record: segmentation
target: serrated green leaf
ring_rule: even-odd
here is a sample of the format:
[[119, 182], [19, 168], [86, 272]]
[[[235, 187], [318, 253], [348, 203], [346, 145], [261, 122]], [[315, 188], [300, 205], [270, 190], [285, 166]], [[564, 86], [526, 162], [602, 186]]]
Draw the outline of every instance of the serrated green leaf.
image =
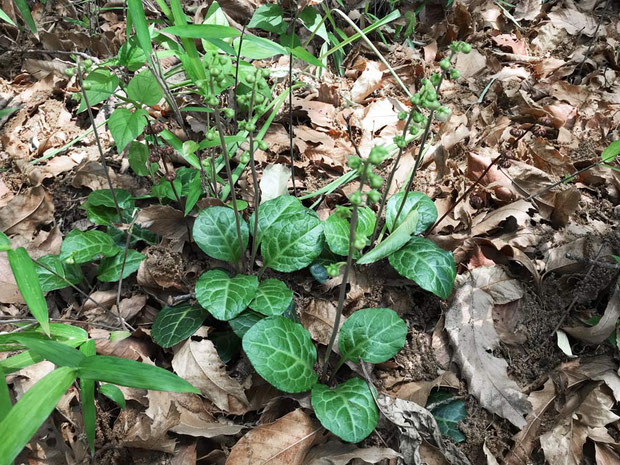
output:
[[[306, 209], [298, 198], [288, 195], [283, 195], [267, 201], [260, 205], [259, 212], [259, 217], [257, 231], [258, 242], [261, 242], [262, 237], [272, 224], [280, 218], [286, 215], [303, 211]], [[251, 228], [252, 235], [255, 232], [253, 228], [255, 215], [253, 212], [248, 223], [253, 226]]]
[[[146, 257], [145, 255], [133, 249], [127, 250], [126, 259], [123, 251], [122, 251], [111, 257], [106, 257], [101, 260], [98, 270], [97, 279], [102, 282], [116, 282], [120, 280], [121, 276], [121, 270], [123, 271], [122, 278], [125, 279], [133, 273], [137, 271], [141, 263]], [[125, 263], [123, 268], [123, 261], [125, 258]]]
[[56, 273], [54, 274], [40, 266], [36, 266], [36, 272], [43, 292], [47, 292], [65, 288], [71, 284], [75, 285], [82, 281], [83, 275], [80, 266], [76, 264], [68, 264], [61, 260], [58, 255], [46, 255], [39, 258], [37, 261]]
[[[221, 260], [234, 262], [238, 261], [241, 256], [241, 251], [236, 226], [234, 212], [231, 208], [215, 206], [204, 209], [200, 212], [194, 223], [193, 230], [193, 235], [197, 245], [210, 257]], [[247, 223], [240, 217], [241, 233], [244, 251], [247, 247], [249, 236], [249, 229]]]
[[430, 240], [419, 237], [413, 237], [405, 247], [390, 255], [389, 262], [396, 270], [401, 275], [416, 282], [422, 288], [433, 293], [442, 298], [447, 299], [451, 293], [456, 275], [456, 266], [453, 254], [438, 247]]
[[48, 374], [34, 384], [11, 409], [0, 424], [0, 465], [10, 465], [43, 423], [49, 416], [62, 396], [76, 379], [76, 370], [68, 367], [61, 367]]
[[225, 39], [239, 36], [240, 32], [235, 28], [228, 26], [209, 24], [188, 24], [184, 25], [178, 25], [165, 28], [162, 31], [163, 33], [172, 34], [182, 38], [203, 39]]
[[[438, 214], [433, 201], [427, 196], [419, 192], [409, 192], [404, 206], [399, 216], [398, 223], [396, 227], [404, 221], [410, 211], [415, 210], [419, 212], [419, 217], [417, 226], [413, 233], [415, 235], [422, 233], [436, 221]], [[386, 209], [386, 224], [389, 231], [393, 231], [395, 227], [394, 220], [404, 197], [404, 192], [399, 192], [391, 197], [388, 201]]]
[[620, 153], [620, 140], [618, 140], [613, 142], [602, 152], [601, 157], [602, 161], [606, 163], [612, 163]]
[[[430, 411], [435, 419], [441, 433], [453, 439], [455, 443], [460, 443], [466, 439], [463, 433], [458, 428], [458, 423], [467, 417], [467, 413], [465, 403], [459, 399], [454, 399], [448, 402], [444, 399], [438, 406], [430, 408]], [[432, 393], [429, 399], [429, 404], [434, 402]], [[448, 395], [448, 398], [453, 396]]]
[[157, 315], [153, 323], [151, 331], [151, 335], [154, 341], [160, 346], [164, 348], [171, 347], [194, 334], [201, 325], [207, 315], [204, 309], [198, 306], [186, 304], [173, 307], [165, 306]]
[[310, 333], [301, 325], [281, 316], [274, 316], [263, 319], [252, 326], [244, 335], [242, 344], [244, 350], [258, 374], [271, 384], [282, 391], [291, 393], [308, 391], [316, 382], [318, 377], [313, 368], [317, 358], [317, 353], [311, 339]]
[[[336, 254], [345, 256], [348, 255], [349, 246], [350, 220], [341, 212], [337, 211], [328, 217], [324, 224], [325, 239], [331, 251]], [[373, 232], [376, 220], [373, 211], [367, 207], [360, 207], [358, 210], [358, 217], [355, 230], [355, 237], [358, 238], [362, 237], [366, 238], [370, 236]]]
[[100, 231], [95, 230], [91, 230], [83, 232], [77, 229], [71, 231], [63, 240], [59, 257], [62, 260], [69, 263], [85, 263], [98, 258], [101, 256], [108, 257], [116, 255], [121, 251], [120, 247], [116, 245], [110, 236]]
[[19, 247], [20, 248], [8, 250], [7, 252], [9, 263], [19, 290], [31, 313], [39, 323], [46, 334], [50, 335], [49, 317], [47, 304], [40, 284], [38, 278], [35, 265], [25, 248]]
[[357, 443], [370, 435], [377, 425], [378, 419], [378, 411], [371, 392], [365, 381], [359, 378], [351, 378], [334, 389], [322, 384], [316, 384], [312, 389], [311, 402], [317, 417], [324, 427], [342, 439], [348, 442]]
[[128, 84], [126, 89], [128, 98], [148, 106], [156, 105], [163, 98], [163, 93], [155, 77], [149, 69], [145, 69], [133, 77]]
[[121, 153], [128, 144], [142, 134], [147, 124], [148, 113], [143, 109], [136, 109], [133, 113], [129, 110], [124, 108], [116, 108], [108, 120], [108, 128], [116, 144], [118, 153]]
[[246, 332], [259, 321], [265, 318], [264, 315], [248, 310], [241, 313], [240, 315], [233, 319], [229, 320], [228, 324], [229, 323], [233, 331], [239, 338], [243, 338]]
[[288, 288], [286, 284], [279, 280], [275, 279], [266, 279], [260, 283], [254, 299], [250, 302], [249, 307], [257, 312], [267, 316], [280, 315], [286, 311], [293, 299], [293, 292]]
[[121, 409], [121, 410], [125, 410], [126, 406], [126, 402], [123, 394], [121, 390], [116, 386], [112, 384], [102, 384], [99, 388], [99, 392], [103, 395], [107, 397], [117, 404]]
[[255, 10], [250, 21], [247, 25], [247, 28], [259, 28], [265, 31], [278, 34], [282, 34], [286, 32], [287, 26], [283, 19], [283, 14], [282, 9], [279, 5], [273, 4], [264, 4]]
[[199, 390], [175, 374], [160, 367], [149, 365], [132, 360], [111, 356], [96, 355], [98, 356], [84, 358], [78, 369], [78, 376], [128, 387], [175, 392], [188, 392], [200, 394]]
[[368, 264], [373, 263], [390, 255], [404, 246], [411, 238], [417, 227], [419, 215], [418, 211], [414, 209], [410, 212], [402, 223], [384, 240], [357, 260], [357, 264]]
[[258, 288], [258, 279], [254, 276], [249, 276], [240, 274], [231, 279], [226, 272], [219, 270], [209, 270], [201, 275], [196, 284], [195, 290], [196, 298], [202, 307], [209, 311], [216, 319], [227, 321], [234, 318], [247, 308], [249, 304], [254, 297]]
[[406, 342], [407, 328], [406, 324], [393, 310], [386, 308], [366, 308], [354, 312], [341, 327], [339, 334], [339, 347], [341, 357], [356, 363], [360, 357], [364, 362], [374, 363], [381, 363], [387, 361], [399, 352]]
[[[84, 80], [84, 83], [88, 89], [86, 91], [87, 98], [89, 103], [92, 107], [108, 99], [115, 92], [119, 85], [119, 79], [115, 74], [104, 68], [98, 68], [89, 73]], [[85, 99], [82, 99], [77, 112], [79, 113], [87, 109]]]
[[311, 264], [315, 258], [319, 256], [322, 250], [323, 242], [323, 224], [312, 211], [306, 210], [281, 217], [271, 225], [263, 237], [260, 250], [264, 260], [264, 266], [282, 272], [290, 272], [299, 270]]

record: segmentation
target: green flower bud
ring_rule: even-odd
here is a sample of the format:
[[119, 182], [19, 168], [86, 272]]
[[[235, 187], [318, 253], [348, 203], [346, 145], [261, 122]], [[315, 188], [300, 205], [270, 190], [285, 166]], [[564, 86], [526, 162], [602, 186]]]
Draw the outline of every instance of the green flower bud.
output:
[[247, 82], [249, 83], [253, 83], [255, 80], [255, 76], [253, 73], [249, 72], [247, 72], [244, 77]]
[[230, 108], [227, 108], [223, 110], [223, 112], [224, 116], [228, 119], [232, 119], [233, 118], [235, 114], [234, 110]]
[[450, 79], [456, 80], [456, 79], [460, 78], [461, 74], [457, 69], [453, 68], [450, 72]]
[[65, 74], [70, 77], [75, 75], [75, 68], [68, 68], [65, 70]]
[[452, 52], [457, 53], [459, 52], [461, 47], [461, 43], [457, 41], [453, 41], [450, 45], [450, 49]]
[[91, 59], [88, 59], [84, 60], [83, 64], [86, 69], [90, 69], [93, 65], [93, 61]]
[[254, 101], [259, 104], [264, 102], [265, 98], [262, 94], [258, 93], [256, 95], [255, 93]]
[[437, 100], [437, 94], [435, 90], [434, 89], [430, 89], [429, 91], [428, 89], [425, 95], [426, 100], [431, 102]]
[[460, 45], [460, 51], [466, 54], [468, 54], [471, 52], [472, 48], [470, 44], [465, 42], [461, 42]]
[[340, 271], [340, 265], [338, 264], [331, 264], [326, 267], [326, 271], [329, 277], [335, 277], [339, 275]]
[[450, 108], [442, 106], [437, 111], [435, 115], [437, 120], [441, 122], [444, 122], [449, 120], [451, 116], [452, 112], [451, 112]]
[[413, 117], [413, 121], [418, 124], [423, 122], [425, 119], [424, 115], [418, 112], [414, 112]]
[[355, 238], [353, 245], [354, 248], [358, 250], [360, 250], [364, 249], [366, 245], [367, 239], [362, 237], [357, 237], [359, 238]]
[[208, 104], [212, 106], [217, 106], [219, 103], [219, 99], [215, 96], [213, 95], [208, 98]]
[[436, 86], [438, 85], [441, 78], [439, 74], [437, 73], [433, 73], [430, 78], [431, 82], [434, 86]]
[[381, 195], [377, 190], [373, 189], [367, 193], [367, 200], [371, 203], [375, 203], [379, 201], [381, 197]]
[[245, 125], [245, 129], [250, 132], [251, 132], [255, 131], [256, 127], [254, 123], [253, 122], [249, 122]]
[[264, 151], [268, 149], [268, 144], [263, 140], [259, 140], [257, 144], [259, 149]]
[[369, 184], [373, 189], [377, 189], [381, 187], [384, 181], [384, 179], [380, 176], [373, 173], [370, 177]]
[[244, 151], [240, 157], [240, 163], [245, 164], [249, 163], [250, 161], [250, 154], [248, 151]]
[[420, 106], [421, 104], [421, 95], [417, 93], [410, 98], [410, 102], [414, 105], [416, 106]]
[[383, 145], [377, 145], [372, 148], [370, 153], [368, 159], [371, 164], [376, 165], [380, 164], [389, 154], [387, 150]]
[[262, 68], [261, 72], [263, 77], [265, 78], [269, 77], [271, 72], [270, 69], [264, 68]]
[[218, 65], [213, 64], [209, 69], [210, 72], [212, 77], [216, 78], [220, 75], [221, 71], [221, 70]]
[[352, 193], [349, 198], [350, 202], [352, 205], [356, 205], [358, 206], [362, 204], [362, 196], [360, 192], [358, 191], [356, 191]]
[[435, 100], [436, 101], [427, 102], [426, 107], [427, 108], [431, 110], [437, 110], [439, 109], [441, 105], [440, 105], [439, 101]]
[[225, 77], [224, 76], [220, 76], [220, 77], [216, 82], [217, 86], [222, 88], [225, 87], [226, 87], [227, 82]]
[[446, 57], [447, 58], [443, 58], [439, 63], [441, 69], [445, 71], [449, 69], [450, 69], [451, 65], [450, 60]]
[[414, 124], [412, 125], [411, 125], [409, 129], [409, 133], [413, 136], [417, 136], [420, 132], [420, 128], [418, 125]]
[[87, 81], [83, 81], [82, 83], [82, 87], [84, 90], [88, 90], [91, 89], [91, 82]]
[[352, 156], [349, 158], [347, 163], [350, 168], [355, 169], [361, 168], [360, 167], [362, 163], [361, 159], [357, 156]]
[[228, 57], [222, 55], [218, 57], [218, 60], [221, 66], [225, 65], [229, 63], [229, 61]]
[[215, 130], [211, 129], [210, 129], [206, 134], [205, 136], [208, 141], [213, 141], [215, 138]]
[[402, 121], [407, 119], [407, 112], [403, 111], [402, 111], [398, 113], [398, 119]]

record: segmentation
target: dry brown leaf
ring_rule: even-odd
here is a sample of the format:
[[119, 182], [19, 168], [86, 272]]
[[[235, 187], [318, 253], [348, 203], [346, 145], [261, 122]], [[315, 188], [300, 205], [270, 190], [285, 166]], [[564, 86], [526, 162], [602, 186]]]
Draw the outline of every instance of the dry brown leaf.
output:
[[230, 452], [226, 465], [302, 465], [307, 452], [312, 446], [317, 435], [322, 429], [316, 420], [311, 419], [302, 409], [296, 409], [273, 423], [256, 427], [237, 442]]
[[592, 16], [584, 14], [576, 8], [574, 6], [559, 8], [547, 14], [547, 15], [555, 27], [564, 29], [571, 35], [580, 35], [582, 34], [591, 37], [593, 36], [597, 28], [597, 22]]
[[25, 303], [18, 288], [9, 263], [7, 253], [5, 252], [0, 252], [0, 303], [8, 304]]
[[309, 451], [302, 465], [347, 465], [353, 460], [363, 460], [364, 463], [374, 464], [383, 460], [402, 458], [400, 454], [389, 448], [372, 447], [368, 448], [359, 448], [353, 444], [344, 443], [333, 440], [315, 447]]
[[501, 223], [512, 217], [515, 219], [517, 225], [524, 226], [531, 218], [529, 211], [535, 209], [531, 203], [524, 200], [519, 200], [490, 212], [481, 218], [474, 218], [474, 225], [471, 231], [471, 235], [475, 236], [487, 234], [499, 227]]
[[366, 61], [364, 70], [362, 72], [351, 88], [351, 98], [354, 103], [362, 103], [366, 98], [369, 95], [382, 86], [383, 70], [384, 66], [378, 62], [370, 61]]
[[568, 334], [584, 342], [591, 344], [601, 344], [615, 330], [617, 322], [620, 317], [620, 289], [617, 285], [616, 289], [611, 297], [603, 315], [598, 323], [593, 326], [568, 327], [563, 328]]
[[459, 389], [460, 383], [455, 374], [449, 371], [446, 371], [431, 381], [414, 381], [402, 383], [402, 381], [396, 379], [395, 382], [401, 382], [391, 390], [391, 394], [396, 397], [405, 400], [414, 402], [422, 407], [426, 406], [429, 395], [432, 390], [439, 387]]
[[187, 235], [187, 229], [183, 212], [166, 205], [154, 205], [141, 209], [136, 220], [137, 224], [171, 241], [173, 245], [172, 249], [178, 252], [183, 243], [188, 240]]
[[[497, 198], [505, 202], [511, 201], [515, 198], [511, 188], [512, 182], [508, 176], [501, 172], [495, 163], [479, 181], [482, 186], [486, 186], [493, 191]], [[487, 169], [492, 162], [491, 158], [470, 152], [467, 157], [467, 177], [475, 182]]]
[[2, 209], [2, 215], [0, 215], [0, 230], [8, 235], [18, 234], [30, 238], [39, 226], [51, 223], [53, 219], [54, 208], [51, 197], [41, 185], [28, 190], [12, 198]]
[[239, 415], [246, 413], [249, 404], [243, 388], [237, 380], [229, 376], [212, 342], [207, 339], [196, 341], [189, 339], [176, 351], [172, 361], [172, 367], [177, 374], [197, 388], [218, 407], [227, 412]]
[[486, 268], [477, 268], [471, 271], [471, 275], [463, 275], [457, 278], [457, 289], [452, 305], [446, 314], [445, 325], [454, 349], [455, 359], [461, 368], [463, 375], [467, 381], [469, 390], [480, 402], [484, 408], [508, 420], [518, 427], [523, 427], [526, 423], [523, 416], [531, 410], [531, 405], [516, 383], [507, 376], [507, 365], [505, 361], [494, 356], [490, 352], [498, 345], [499, 340], [493, 324], [492, 313], [494, 304], [503, 304], [522, 298], [523, 292], [518, 281], [510, 278], [499, 266]]
[[[304, 327], [309, 331], [313, 339], [321, 344], [326, 345], [328, 344], [331, 336], [336, 315], [336, 308], [329, 301], [318, 299], [313, 299], [301, 312], [300, 321]], [[346, 321], [346, 317], [342, 316], [340, 326]], [[337, 351], [337, 338], [333, 349]]]
[[121, 412], [114, 425], [114, 430], [120, 439], [120, 443], [124, 446], [129, 447], [135, 447], [150, 450], [156, 450], [168, 453], [173, 453], [176, 445], [176, 440], [168, 436], [168, 431], [179, 422], [179, 413], [172, 404], [169, 410], [152, 419], [143, 413], [138, 413], [138, 411], [129, 407]]
[[522, 0], [517, 3], [515, 10], [513, 14], [514, 18], [518, 21], [532, 21], [540, 14], [542, 6], [542, 2], [539, 0]]
[[469, 54], [458, 54], [456, 59], [455, 68], [461, 73], [461, 77], [464, 78], [479, 77], [480, 73], [487, 67], [487, 60], [485, 56], [474, 48]]

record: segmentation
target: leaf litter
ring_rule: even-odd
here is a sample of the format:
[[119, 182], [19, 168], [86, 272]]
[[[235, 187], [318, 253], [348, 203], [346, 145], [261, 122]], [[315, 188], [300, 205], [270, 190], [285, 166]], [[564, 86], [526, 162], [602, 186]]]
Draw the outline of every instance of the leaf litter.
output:
[[[125, 389], [129, 409], [119, 412], [105, 399], [98, 400], [97, 446], [114, 445], [102, 453], [100, 463], [160, 463], [166, 453], [175, 463], [255, 464], [466, 463], [546, 464], [618, 463], [620, 379], [617, 360], [618, 274], [606, 257], [620, 252], [618, 233], [620, 186], [619, 172], [596, 166], [562, 182], [597, 161], [602, 149], [620, 135], [617, 8], [614, 2], [520, 1], [513, 9], [496, 0], [455, 1], [451, 9], [431, 1], [420, 12], [414, 38], [426, 46], [388, 44], [386, 58], [410, 89], [436, 66], [438, 51], [453, 37], [470, 41], [475, 51], [457, 58], [462, 80], [447, 83], [442, 92], [454, 118], [441, 128], [424, 158], [416, 188], [430, 196], [445, 219], [432, 230], [432, 240], [455, 253], [459, 272], [457, 291], [444, 303], [408, 284], [380, 263], [355, 271], [344, 314], [359, 308], [384, 305], [396, 310], [409, 324], [407, 348], [394, 359], [378, 365], [370, 376], [381, 393], [382, 422], [377, 432], [358, 447], [335, 440], [323, 430], [308, 409], [308, 400], [263, 389], [244, 358], [223, 364], [222, 348], [207, 338], [190, 339], [167, 352], [157, 348], [147, 332], [160, 307], [188, 294], [205, 263], [188, 252], [183, 212], [172, 207], [145, 203], [136, 223], [160, 236], [163, 242], [141, 250], [147, 256], [116, 309], [115, 288], [100, 284], [88, 293], [107, 310], [64, 290], [47, 294], [53, 318], [78, 320], [98, 340], [97, 351], [169, 367], [203, 389], [204, 397]], [[39, 36], [43, 52], [31, 57], [15, 52], [14, 28], [0, 41], [13, 51], [2, 55], [0, 90], [18, 110], [0, 126], [0, 229], [35, 256], [59, 252], [59, 238], [72, 230], [92, 227], [80, 205], [91, 191], [108, 187], [92, 134], [67, 147], [89, 127], [69, 97], [76, 85], [61, 73], [70, 63], [44, 50], [85, 50], [102, 61], [116, 52], [124, 40], [124, 23], [118, 13], [104, 13], [96, 37], [69, 23]], [[299, 73], [306, 86], [295, 93], [293, 103], [296, 189], [301, 192], [318, 190], [347, 172], [346, 158], [352, 151], [344, 118], [349, 116], [362, 154], [399, 132], [398, 115], [408, 100], [376, 55], [363, 44], [352, 47], [343, 63], [343, 77], [324, 69], [321, 78]], [[338, 279], [321, 284], [300, 273], [290, 282], [301, 321], [319, 344], [327, 345]], [[290, 189], [288, 111], [284, 107], [265, 137], [269, 147], [257, 156], [264, 200]], [[43, 440], [47, 431], [68, 446], [61, 463], [77, 463], [87, 457], [72, 402], [76, 392], [69, 391], [48, 424], [33, 440], [30, 453], [52, 464], [60, 455]], [[457, 445], [440, 431], [427, 407], [430, 392], [448, 392], [465, 400], [467, 418], [458, 424], [466, 439]], [[140, 197], [149, 189], [130, 172], [106, 131], [100, 131], [113, 185]], [[26, 314], [4, 253], [0, 255], [0, 317], [11, 320]], [[17, 397], [50, 369], [44, 361], [8, 378]], [[241, 24], [247, 21], [261, 1], [220, 1], [223, 10]], [[124, 340], [112, 343], [110, 331], [99, 325], [116, 325], [115, 311], [140, 328]], [[321, 198], [317, 209], [327, 217], [346, 197], [348, 185]], [[34, 18], [79, 17], [74, 5], [64, 4], [54, 11], [35, 9]], [[394, 189], [402, 187], [413, 164], [413, 153], [404, 153]], [[571, 360], [556, 344], [557, 331], [563, 331], [574, 356]], [[251, 192], [252, 178], [244, 172], [239, 181], [241, 192]], [[459, 205], [454, 204], [500, 155], [501, 159], [491, 167]], [[357, 4], [350, 14], [365, 14]], [[289, 65], [285, 56], [273, 66]], [[380, 167], [387, 174], [392, 161]]]

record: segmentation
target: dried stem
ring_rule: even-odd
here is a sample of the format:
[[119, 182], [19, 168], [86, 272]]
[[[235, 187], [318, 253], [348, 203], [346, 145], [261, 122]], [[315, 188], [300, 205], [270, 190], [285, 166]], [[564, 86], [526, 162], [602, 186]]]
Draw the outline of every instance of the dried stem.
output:
[[[249, 266], [250, 273], [254, 266], [258, 245], [258, 236], [257, 238], [259, 215], [259, 207], [261, 194], [259, 186], [254, 154], [254, 142], [253, 131], [249, 131], [249, 144], [250, 164], [253, 182], [254, 200], [254, 213], [253, 238], [251, 256]], [[256, 87], [256, 78], [253, 84], [249, 107], [248, 114], [248, 120], [252, 122], [252, 117]]]

